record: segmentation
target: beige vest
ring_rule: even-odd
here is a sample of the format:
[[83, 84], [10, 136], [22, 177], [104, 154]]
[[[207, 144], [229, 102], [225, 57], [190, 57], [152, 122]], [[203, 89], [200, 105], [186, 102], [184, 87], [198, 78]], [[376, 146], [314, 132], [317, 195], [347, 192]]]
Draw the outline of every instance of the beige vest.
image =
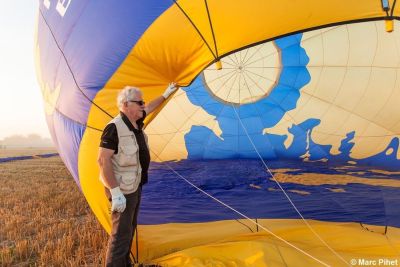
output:
[[[120, 115], [119, 115], [109, 122], [116, 125], [119, 142], [118, 145], [118, 153], [113, 155], [111, 159], [113, 166], [113, 172], [123, 194], [129, 194], [134, 192], [137, 190], [141, 180], [141, 168], [139, 158], [139, 149], [135, 135], [127, 126]], [[102, 177], [99, 178], [103, 181]]]

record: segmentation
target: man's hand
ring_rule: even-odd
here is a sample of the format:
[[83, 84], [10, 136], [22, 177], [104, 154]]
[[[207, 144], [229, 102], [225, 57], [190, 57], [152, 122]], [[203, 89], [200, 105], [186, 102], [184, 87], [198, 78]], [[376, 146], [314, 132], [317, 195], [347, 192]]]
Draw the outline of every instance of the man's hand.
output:
[[125, 210], [126, 206], [126, 199], [118, 185], [118, 187], [117, 187], [110, 189], [110, 192], [112, 196], [112, 206], [111, 211], [121, 212], [121, 213]]
[[162, 96], [166, 99], [174, 92], [178, 89], [177, 84], [175, 82], [171, 82], [173, 83], [170, 83], [168, 87], [166, 89]]

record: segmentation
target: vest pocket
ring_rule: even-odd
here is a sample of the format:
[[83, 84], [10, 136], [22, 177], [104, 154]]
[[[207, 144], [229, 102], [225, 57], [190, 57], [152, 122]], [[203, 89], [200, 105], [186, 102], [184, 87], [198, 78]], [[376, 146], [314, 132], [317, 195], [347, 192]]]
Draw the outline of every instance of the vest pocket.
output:
[[119, 163], [119, 165], [124, 167], [126, 166], [130, 166], [137, 165], [137, 154], [138, 150], [137, 146], [131, 145], [127, 146], [122, 146], [118, 148], [121, 149]]
[[131, 173], [133, 174], [119, 176], [119, 184], [120, 188], [123, 192], [126, 191], [130, 191], [135, 190], [136, 182], [137, 178], [135, 178], [135, 174]]

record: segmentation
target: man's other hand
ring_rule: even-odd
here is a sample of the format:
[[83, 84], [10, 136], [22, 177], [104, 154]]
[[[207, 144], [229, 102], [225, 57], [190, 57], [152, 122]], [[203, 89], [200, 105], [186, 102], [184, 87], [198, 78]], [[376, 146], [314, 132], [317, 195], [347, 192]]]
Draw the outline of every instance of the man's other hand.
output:
[[168, 87], [166, 89], [162, 96], [166, 99], [174, 92], [178, 89], [178, 87], [176, 83], [175, 82], [171, 82], [173, 83], [170, 83]]
[[126, 206], [126, 199], [119, 187], [116, 187], [109, 190], [112, 196], [112, 204], [111, 211], [114, 212], [121, 212], [121, 213], [125, 210]]

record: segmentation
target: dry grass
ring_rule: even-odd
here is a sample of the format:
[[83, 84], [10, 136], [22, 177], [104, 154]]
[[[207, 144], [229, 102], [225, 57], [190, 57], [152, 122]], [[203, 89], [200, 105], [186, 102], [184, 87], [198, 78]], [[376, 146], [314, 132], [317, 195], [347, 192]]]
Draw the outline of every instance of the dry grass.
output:
[[0, 266], [101, 266], [104, 261], [107, 235], [91, 212], [86, 201], [71, 176], [66, 169], [59, 157], [53, 157], [45, 159], [37, 159], [18, 161], [0, 164]]

